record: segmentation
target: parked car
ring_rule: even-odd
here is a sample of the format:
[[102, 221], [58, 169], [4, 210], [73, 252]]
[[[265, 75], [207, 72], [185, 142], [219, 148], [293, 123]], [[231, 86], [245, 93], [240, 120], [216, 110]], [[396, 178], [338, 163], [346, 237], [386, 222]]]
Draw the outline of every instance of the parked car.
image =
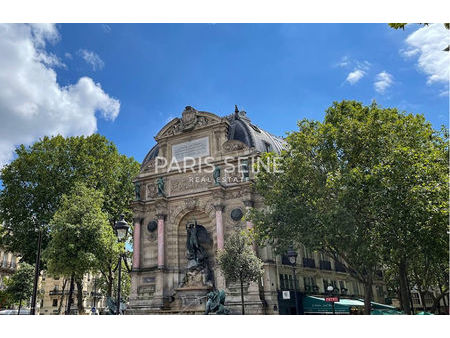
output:
[[[8, 309], [0, 311], [0, 315], [18, 315], [18, 310], [16, 309]], [[20, 315], [28, 315], [30, 314], [30, 310], [28, 309], [21, 309], [20, 311]]]

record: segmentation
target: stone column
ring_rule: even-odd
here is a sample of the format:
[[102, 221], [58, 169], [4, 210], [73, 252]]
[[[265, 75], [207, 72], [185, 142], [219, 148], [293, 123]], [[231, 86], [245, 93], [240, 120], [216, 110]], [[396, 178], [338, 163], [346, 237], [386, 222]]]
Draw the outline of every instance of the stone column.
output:
[[161, 214], [157, 215], [158, 219], [158, 233], [157, 237], [158, 245], [158, 268], [164, 268], [165, 264], [165, 245], [164, 238], [165, 228], [164, 230], [165, 224], [165, 216], [164, 214]]
[[217, 245], [217, 249], [221, 251], [224, 247], [224, 235], [223, 220], [222, 213], [223, 209], [223, 205], [221, 204], [217, 204], [213, 207], [215, 207], [216, 221], [216, 227]]
[[135, 269], [139, 269], [140, 265], [140, 241], [141, 223], [142, 219], [140, 218], [134, 218], [133, 221], [134, 225], [133, 240], [133, 259], [132, 268]]

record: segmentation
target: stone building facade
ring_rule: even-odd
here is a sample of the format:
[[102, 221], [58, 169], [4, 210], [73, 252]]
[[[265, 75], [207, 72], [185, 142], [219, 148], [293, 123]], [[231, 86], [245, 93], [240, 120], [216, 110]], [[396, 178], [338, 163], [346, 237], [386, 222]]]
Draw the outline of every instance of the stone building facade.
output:
[[4, 281], [5, 279], [10, 277], [17, 270], [18, 264], [19, 258], [18, 260], [18, 255], [14, 254], [15, 253], [8, 252], [2, 248], [0, 248], [0, 290], [5, 288]]
[[[51, 276], [45, 271], [41, 275], [39, 287], [39, 297], [37, 311], [40, 315], [64, 315], [68, 305], [68, 299], [70, 284], [70, 280], [68, 279]], [[83, 303], [84, 311], [83, 315], [91, 314], [91, 309], [95, 307], [97, 314], [102, 312], [107, 304], [105, 298], [100, 291], [98, 285], [99, 276], [96, 276], [90, 273], [84, 275], [82, 283]], [[71, 310], [71, 314], [78, 314], [77, 303], [78, 302], [77, 295], [78, 291], [76, 285], [73, 291]]]
[[[128, 313], [135, 314], [164, 313], [200, 313], [204, 311], [207, 292], [213, 288], [226, 290], [226, 306], [234, 313], [240, 313], [239, 285], [227, 283], [221, 275], [216, 262], [217, 251], [223, 248], [224, 242], [232, 231], [253, 227], [252, 223], [244, 219], [248, 208], [264, 208], [263, 200], [251, 189], [254, 173], [250, 169], [261, 153], [268, 152], [280, 153], [285, 143], [283, 139], [276, 137], [253, 124], [244, 112], [236, 108], [234, 113], [223, 117], [207, 112], [196, 110], [188, 105], [182, 113], [181, 118], [175, 118], [163, 127], [155, 137], [157, 143], [148, 153], [142, 164], [140, 173], [135, 179], [136, 199], [132, 204], [134, 216], [133, 251], [133, 268], [131, 274], [131, 293]], [[256, 247], [257, 255], [264, 261], [264, 277], [258, 282], [245, 286], [246, 312], [256, 314], [279, 314], [280, 291], [292, 289], [292, 268], [286, 264], [284, 258], [274, 254], [270, 247]], [[324, 285], [334, 283], [336, 287], [349, 295], [362, 296], [363, 288], [347, 273], [344, 265], [316, 252], [309, 252], [306, 248], [299, 254], [297, 272], [298, 290], [304, 293], [319, 294], [324, 292]], [[189, 224], [201, 224], [203, 246], [207, 259], [206, 269], [193, 269], [187, 248]], [[381, 283], [374, 286], [376, 299], [381, 301], [384, 290]]]

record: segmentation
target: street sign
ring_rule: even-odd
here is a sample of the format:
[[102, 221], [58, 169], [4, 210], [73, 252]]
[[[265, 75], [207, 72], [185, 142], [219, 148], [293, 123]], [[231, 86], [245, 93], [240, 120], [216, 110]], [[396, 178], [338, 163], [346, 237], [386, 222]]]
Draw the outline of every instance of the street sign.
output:
[[290, 291], [282, 291], [282, 298], [285, 299], [290, 299]]
[[332, 297], [325, 297], [325, 302], [329, 302], [333, 303], [335, 302], [339, 302], [339, 297], [334, 296]]

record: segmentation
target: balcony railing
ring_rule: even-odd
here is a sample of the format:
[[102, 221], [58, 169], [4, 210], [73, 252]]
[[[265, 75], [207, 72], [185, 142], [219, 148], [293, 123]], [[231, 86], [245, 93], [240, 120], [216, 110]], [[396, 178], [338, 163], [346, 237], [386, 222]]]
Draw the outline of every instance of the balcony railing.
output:
[[303, 265], [304, 267], [315, 268], [315, 262], [313, 258], [303, 258]]
[[316, 285], [305, 285], [304, 289], [305, 293], [310, 294], [317, 294], [319, 291], [319, 287]]
[[[49, 291], [49, 295], [62, 295], [62, 290], [56, 289], [52, 289], [54, 290]], [[74, 289], [72, 293], [75, 295], [79, 292], [78, 291], [77, 289]], [[67, 289], [65, 289], [64, 292], [65, 295], [67, 295], [69, 294], [69, 290]], [[83, 296], [87, 296], [89, 293], [87, 291], [83, 291]]]
[[321, 260], [320, 263], [320, 269], [323, 270], [331, 270], [331, 262], [329, 261]]

